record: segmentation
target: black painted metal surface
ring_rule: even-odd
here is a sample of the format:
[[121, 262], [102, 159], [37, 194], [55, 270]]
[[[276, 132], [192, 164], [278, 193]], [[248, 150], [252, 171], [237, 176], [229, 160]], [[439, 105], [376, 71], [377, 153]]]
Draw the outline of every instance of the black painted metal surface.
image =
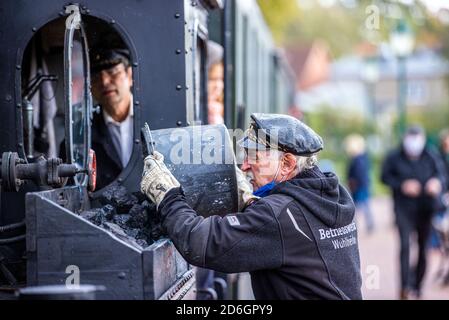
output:
[[156, 150], [164, 155], [166, 165], [181, 184], [185, 192], [187, 201], [191, 207], [203, 216], [220, 215], [238, 211], [238, 195], [233, 151], [228, 131], [224, 125], [210, 125], [204, 126], [169, 129], [151, 130]]

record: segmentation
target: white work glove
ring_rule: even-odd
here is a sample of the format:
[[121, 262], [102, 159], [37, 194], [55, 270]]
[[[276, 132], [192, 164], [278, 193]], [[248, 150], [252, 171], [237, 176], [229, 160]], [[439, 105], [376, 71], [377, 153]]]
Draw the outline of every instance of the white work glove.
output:
[[239, 166], [235, 166], [236, 173], [237, 183], [239, 194], [239, 211], [243, 210], [245, 208], [249, 205], [254, 201], [259, 199], [260, 198], [254, 195], [253, 194], [253, 188], [249, 181], [246, 178], [244, 173], [237, 167]]
[[172, 189], [181, 186], [177, 180], [168, 169], [165, 164], [163, 155], [156, 151], [154, 151], [154, 154], [146, 157], [144, 161], [144, 168], [142, 176], [141, 185], [141, 189], [142, 193], [146, 194], [150, 200], [151, 200], [156, 204], [157, 208], [164, 198], [167, 192]]

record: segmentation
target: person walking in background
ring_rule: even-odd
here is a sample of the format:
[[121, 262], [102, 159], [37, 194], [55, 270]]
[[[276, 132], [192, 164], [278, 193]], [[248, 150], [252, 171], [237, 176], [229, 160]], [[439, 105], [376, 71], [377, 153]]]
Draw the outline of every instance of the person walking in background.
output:
[[366, 151], [364, 138], [358, 134], [350, 134], [345, 140], [345, 148], [350, 160], [347, 172], [347, 177], [348, 185], [352, 195], [357, 211], [363, 212], [365, 218], [366, 228], [368, 233], [372, 232], [374, 228], [374, 221], [370, 204], [370, 163], [368, 155]]
[[[407, 299], [411, 297], [419, 298], [421, 293], [421, 286], [426, 270], [426, 262], [427, 242], [430, 234], [432, 217], [439, 205], [439, 200], [445, 181], [441, 160], [438, 155], [426, 146], [426, 136], [423, 128], [415, 125], [408, 128], [403, 138], [401, 146], [387, 155], [382, 168], [381, 180], [392, 189], [396, 222], [400, 238], [401, 299]], [[418, 251], [418, 259], [416, 268], [410, 268], [410, 237], [413, 233], [417, 233]]]

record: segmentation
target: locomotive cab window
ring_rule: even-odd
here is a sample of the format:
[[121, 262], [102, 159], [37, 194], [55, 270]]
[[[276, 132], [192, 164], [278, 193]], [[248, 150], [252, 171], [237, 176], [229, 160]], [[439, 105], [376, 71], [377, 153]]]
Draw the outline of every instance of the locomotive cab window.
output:
[[133, 77], [129, 50], [120, 34], [106, 22], [93, 16], [81, 16], [81, 26], [73, 25], [71, 31], [67, 24], [68, 15], [49, 22], [37, 31], [26, 47], [22, 61], [21, 75], [22, 93], [23, 151], [30, 162], [42, 155], [48, 158], [61, 157], [64, 162], [77, 164], [81, 173], [76, 176], [74, 182], [86, 186], [90, 147], [95, 152], [97, 160], [97, 190], [102, 188], [113, 182], [124, 170], [129, 162], [133, 152], [134, 118], [132, 86]]

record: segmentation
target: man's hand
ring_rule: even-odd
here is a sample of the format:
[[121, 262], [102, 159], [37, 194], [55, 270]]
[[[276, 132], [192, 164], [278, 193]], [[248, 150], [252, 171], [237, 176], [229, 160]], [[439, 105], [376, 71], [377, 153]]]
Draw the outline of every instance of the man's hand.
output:
[[164, 159], [163, 155], [156, 151], [151, 155], [147, 156], [144, 161], [144, 170], [142, 176], [141, 185], [141, 189], [142, 193], [146, 194], [150, 200], [151, 200], [156, 204], [157, 208], [164, 198], [167, 192], [172, 189], [180, 186], [179, 182], [176, 179], [168, 169], [164, 163]]
[[239, 211], [243, 210], [245, 208], [254, 201], [260, 198], [254, 195], [253, 194], [253, 190], [252, 186], [246, 178], [244, 173], [236, 166], [236, 172], [237, 182], [239, 194], [239, 200], [240, 206]]
[[418, 197], [421, 193], [421, 189], [422, 189], [421, 185], [419, 181], [415, 179], [407, 179], [402, 183], [401, 188], [403, 194], [409, 197], [413, 198]]
[[425, 186], [425, 192], [430, 196], [434, 197], [438, 196], [441, 192], [442, 190], [442, 186], [438, 178], [432, 178], [428, 180]]

